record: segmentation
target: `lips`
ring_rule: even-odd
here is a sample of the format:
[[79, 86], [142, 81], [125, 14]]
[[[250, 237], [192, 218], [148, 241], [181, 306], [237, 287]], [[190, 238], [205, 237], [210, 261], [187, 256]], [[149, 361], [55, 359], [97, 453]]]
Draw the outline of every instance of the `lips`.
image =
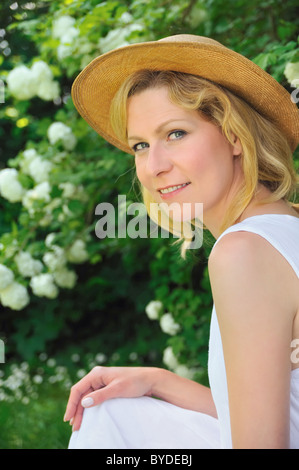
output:
[[163, 188], [159, 188], [158, 190], [160, 193], [161, 194], [166, 195], [164, 194], [168, 194], [183, 188], [190, 184], [190, 182], [186, 182], [188, 183], [183, 183], [181, 184], [168, 186]]
[[178, 185], [173, 185], [158, 189], [158, 192], [161, 198], [162, 199], [166, 200], [167, 199], [173, 198], [177, 196], [183, 191], [192, 183], [188, 182], [187, 183], [177, 184]]

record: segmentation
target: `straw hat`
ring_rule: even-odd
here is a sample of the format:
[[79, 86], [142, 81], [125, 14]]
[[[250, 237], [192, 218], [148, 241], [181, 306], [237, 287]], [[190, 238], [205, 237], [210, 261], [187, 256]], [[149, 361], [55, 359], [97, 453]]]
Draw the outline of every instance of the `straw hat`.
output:
[[73, 101], [78, 111], [91, 127], [106, 140], [127, 153], [133, 153], [125, 142], [120, 141], [115, 135], [110, 124], [109, 113], [111, 101], [123, 81], [134, 72], [143, 69], [166, 70], [178, 71], [201, 76], [225, 87], [248, 102], [252, 107], [277, 124], [286, 136], [293, 151], [299, 142], [299, 112], [289, 93], [271, 76], [247, 58], [233, 51], [214, 40], [205, 37], [183, 34], [167, 37], [158, 41], [134, 44], [113, 50], [94, 59], [77, 77], [72, 88], [72, 95]]

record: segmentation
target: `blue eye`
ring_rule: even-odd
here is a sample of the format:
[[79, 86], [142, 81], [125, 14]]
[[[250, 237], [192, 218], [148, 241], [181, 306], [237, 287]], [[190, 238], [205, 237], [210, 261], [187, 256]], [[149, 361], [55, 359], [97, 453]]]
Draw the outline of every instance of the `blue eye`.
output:
[[144, 142], [140, 142], [140, 143], [135, 144], [132, 148], [135, 153], [139, 151], [143, 150], [148, 147], [148, 144]]
[[184, 135], [188, 134], [185, 131], [181, 130], [176, 130], [172, 132], [168, 135], [168, 139], [170, 140], [174, 140], [181, 139]]

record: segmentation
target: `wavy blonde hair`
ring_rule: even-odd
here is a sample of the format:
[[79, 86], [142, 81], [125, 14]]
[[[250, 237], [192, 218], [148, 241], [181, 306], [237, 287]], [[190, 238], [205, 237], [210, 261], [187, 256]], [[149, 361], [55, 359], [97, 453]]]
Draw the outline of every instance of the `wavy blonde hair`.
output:
[[[238, 137], [242, 147], [241, 162], [244, 174], [245, 184], [233, 200], [221, 224], [221, 233], [236, 222], [252, 199], [260, 182], [270, 189], [271, 197], [262, 202], [272, 202], [282, 199], [293, 202], [292, 206], [299, 212], [299, 204], [294, 204], [299, 181], [295, 170], [291, 151], [286, 138], [276, 126], [254, 109], [242, 99], [217, 84], [197, 76], [180, 72], [166, 71], [141, 70], [131, 75], [122, 85], [115, 96], [110, 109], [111, 124], [116, 135], [127, 144], [127, 104], [128, 98], [149, 88], [167, 87], [169, 92], [169, 98], [175, 104], [188, 110], [198, 110], [202, 116], [219, 127], [226, 138], [232, 144], [232, 136]], [[155, 203], [146, 188], [141, 187], [144, 202], [151, 217], [161, 226], [171, 231], [176, 235], [183, 234], [182, 255], [192, 240], [194, 221], [188, 222], [176, 223], [163, 214], [154, 214], [150, 211], [151, 203]]]

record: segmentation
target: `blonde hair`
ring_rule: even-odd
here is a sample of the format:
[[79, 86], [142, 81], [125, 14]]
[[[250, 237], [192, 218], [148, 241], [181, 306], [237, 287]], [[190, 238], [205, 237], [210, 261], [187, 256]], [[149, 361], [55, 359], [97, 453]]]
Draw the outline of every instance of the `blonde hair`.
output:
[[[295, 171], [292, 155], [287, 139], [275, 125], [252, 108], [249, 104], [226, 89], [212, 82], [197, 76], [179, 72], [167, 71], [141, 70], [130, 76], [122, 85], [115, 96], [111, 106], [111, 124], [117, 136], [127, 144], [127, 102], [128, 98], [146, 89], [167, 86], [170, 100], [175, 104], [189, 110], [198, 110], [202, 116], [219, 127], [226, 138], [232, 144], [232, 136], [238, 137], [242, 147], [241, 162], [244, 174], [245, 183], [243, 187], [233, 200], [221, 224], [221, 233], [236, 222], [254, 196], [259, 181], [271, 190], [271, 197], [262, 202], [273, 202], [281, 199], [290, 200], [296, 197], [296, 191], [299, 181]], [[163, 227], [165, 223], [173, 233], [183, 233], [182, 255], [188, 246], [192, 232], [192, 222], [184, 222], [178, 227], [176, 223], [162, 218], [157, 214], [155, 221]], [[153, 214], [149, 212], [150, 204], [155, 202], [147, 190], [142, 188], [143, 199], [148, 211], [153, 219]], [[292, 204], [295, 209], [299, 212], [299, 204]]]

